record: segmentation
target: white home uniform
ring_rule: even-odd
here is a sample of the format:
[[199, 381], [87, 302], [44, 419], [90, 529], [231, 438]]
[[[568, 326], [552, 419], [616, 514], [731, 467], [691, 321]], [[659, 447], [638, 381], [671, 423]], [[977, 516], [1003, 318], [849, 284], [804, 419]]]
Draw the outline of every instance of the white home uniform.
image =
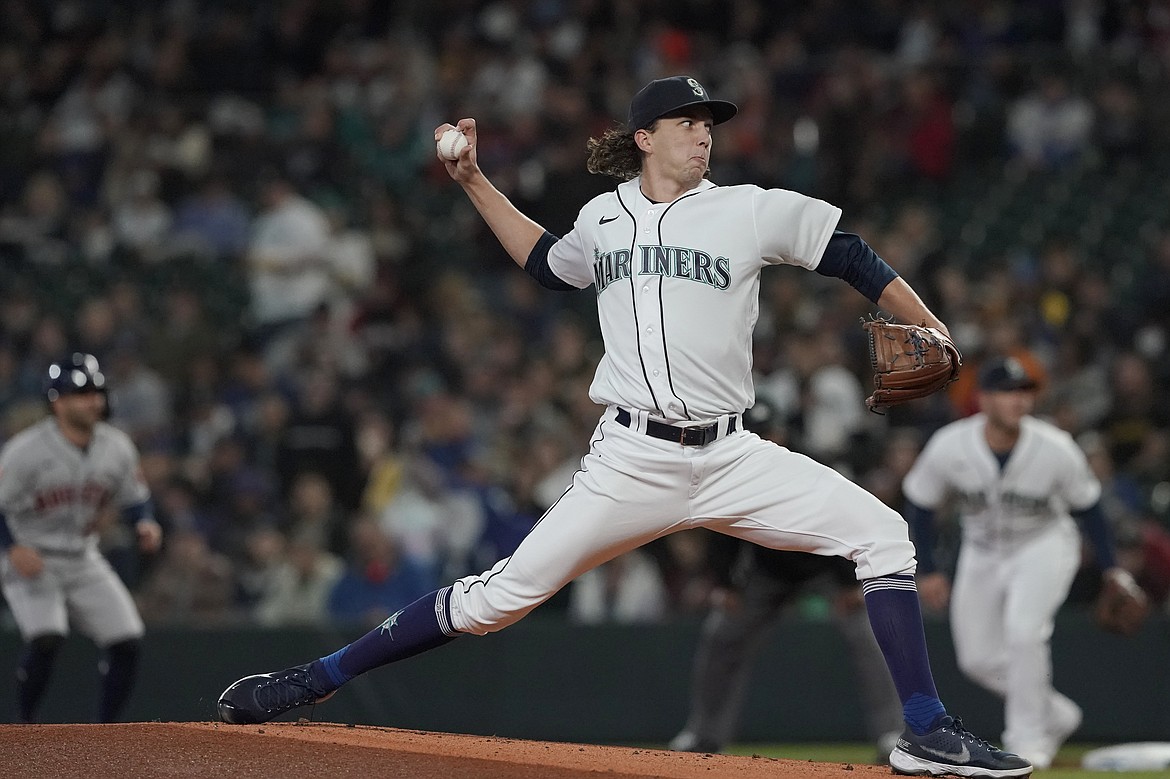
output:
[[940, 428], [931, 438], [903, 482], [904, 495], [914, 504], [933, 511], [954, 498], [960, 516], [962, 537], [951, 597], [950, 620], [958, 663], [964, 673], [1005, 700], [1005, 747], [1029, 756], [1052, 741], [1051, 733], [1068, 729], [1070, 717], [1079, 720], [1079, 708], [1052, 687], [1050, 644], [1056, 612], [1066, 599], [1081, 559], [1079, 530], [1069, 511], [1089, 508], [1098, 501], [1101, 489], [1077, 443], [1065, 432], [1041, 419], [1025, 416], [1021, 423], [1019, 439], [1002, 468], [984, 437], [985, 415], [977, 414]]
[[[770, 264], [816, 269], [840, 215], [838, 207], [794, 192], [747, 186], [719, 187], [707, 181], [668, 204], [648, 201], [635, 178], [584, 205], [571, 232], [553, 245], [547, 263], [556, 276], [577, 288], [595, 287], [605, 351], [590, 390], [592, 400], [607, 407], [592, 437], [591, 447], [568, 489], [513, 553], [484, 574], [462, 578], [451, 588], [449, 631], [482, 634], [513, 624], [575, 577], [617, 555], [678, 530], [703, 526], [769, 547], [841, 556], [855, 561], [858, 580], [914, 570], [914, 552], [903, 518], [876, 498], [826, 466], [744, 431], [738, 415], [755, 402], [751, 375], [752, 331], [758, 315], [759, 273]], [[705, 428], [688, 433], [689, 445], [652, 436], [667, 426]]]
[[150, 496], [139, 467], [138, 453], [128, 436], [105, 422], [97, 422], [90, 445], [83, 450], [66, 439], [52, 416], [15, 435], [0, 453], [0, 508], [16, 543], [36, 549], [45, 564], [41, 575], [29, 579], [18, 574], [5, 554], [0, 554], [0, 586], [25, 641], [44, 635], [67, 635], [70, 622], [102, 647], [143, 636], [144, 628], [129, 592], [97, 548], [97, 526], [104, 513], [143, 503]]

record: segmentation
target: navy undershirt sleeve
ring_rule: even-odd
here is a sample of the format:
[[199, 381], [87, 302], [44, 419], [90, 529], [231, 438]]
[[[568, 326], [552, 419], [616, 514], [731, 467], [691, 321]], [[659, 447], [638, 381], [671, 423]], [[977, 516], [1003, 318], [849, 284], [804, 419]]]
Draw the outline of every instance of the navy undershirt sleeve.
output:
[[5, 516], [1, 511], [0, 513], [0, 550], [6, 549], [14, 544], [15, 540], [12, 535]]
[[918, 563], [916, 574], [925, 574], [935, 572], [937, 568], [933, 556], [934, 548], [937, 542], [937, 533], [935, 527], [935, 512], [906, 499], [903, 510], [903, 515], [912, 530]]
[[546, 230], [530, 252], [524, 270], [546, 288], [561, 291], [568, 291], [578, 289], [557, 277], [548, 265], [548, 256], [552, 246], [560, 239]]
[[153, 516], [152, 503], [149, 499], [143, 502], [126, 507], [122, 511], [122, 518], [125, 523], [132, 527], [145, 520], [153, 521]]
[[899, 275], [883, 260], [857, 235], [834, 230], [816, 270], [822, 275], [843, 279], [871, 301], [877, 303], [887, 285]]
[[1097, 563], [1102, 572], [1117, 565], [1114, 555], [1112, 534], [1099, 501], [1088, 508], [1070, 512], [1081, 524], [1095, 550]]

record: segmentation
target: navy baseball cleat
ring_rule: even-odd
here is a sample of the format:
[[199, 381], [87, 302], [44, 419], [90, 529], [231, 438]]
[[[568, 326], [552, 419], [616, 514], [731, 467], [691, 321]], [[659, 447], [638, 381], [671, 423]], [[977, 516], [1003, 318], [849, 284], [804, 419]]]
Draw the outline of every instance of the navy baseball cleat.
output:
[[920, 737], [907, 728], [890, 754], [890, 765], [895, 774], [922, 776], [986, 777], [992, 779], [999, 777], [1024, 777], [1032, 775], [1033, 767], [1028, 761], [1015, 754], [1003, 751], [976, 737], [964, 728], [960, 718], [944, 717], [937, 729]]
[[324, 701], [333, 695], [336, 690], [322, 690], [315, 682], [309, 670], [310, 663], [277, 672], [247, 676], [230, 685], [221, 695], [218, 701], [218, 710], [221, 721], [231, 724], [257, 724], [266, 722], [291, 709]]

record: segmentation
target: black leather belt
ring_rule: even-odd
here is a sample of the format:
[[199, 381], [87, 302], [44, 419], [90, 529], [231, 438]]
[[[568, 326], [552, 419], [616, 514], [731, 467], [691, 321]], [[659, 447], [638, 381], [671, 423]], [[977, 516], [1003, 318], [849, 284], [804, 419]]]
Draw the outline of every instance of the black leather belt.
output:
[[85, 549], [76, 550], [54, 549], [49, 549], [37, 548], [36, 550], [40, 555], [58, 557], [78, 557], [84, 555], [86, 551]]
[[[700, 426], [677, 427], [653, 420], [647, 419], [645, 432], [649, 436], [687, 446], [695, 446], [699, 447], [707, 445], [718, 439], [719, 421]], [[618, 408], [615, 418], [616, 422], [628, 428], [633, 428], [631, 413], [624, 408]], [[738, 415], [732, 415], [728, 421], [727, 434], [733, 433], [737, 430]]]

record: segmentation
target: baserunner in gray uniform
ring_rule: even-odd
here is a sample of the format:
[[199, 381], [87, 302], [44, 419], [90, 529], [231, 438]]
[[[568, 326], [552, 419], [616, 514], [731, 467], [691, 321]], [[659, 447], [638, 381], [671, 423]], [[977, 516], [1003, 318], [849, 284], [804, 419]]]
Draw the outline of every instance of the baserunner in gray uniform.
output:
[[17, 716], [21, 722], [32, 722], [51, 673], [55, 657], [71, 625], [103, 648], [101, 693], [97, 717], [100, 722], [115, 721], [127, 702], [136, 674], [143, 624], [129, 591], [97, 548], [97, 535], [104, 519], [116, 511], [135, 528], [141, 550], [149, 553], [158, 550], [162, 533], [152, 514], [136, 448], [124, 433], [103, 421], [106, 399], [104, 377], [94, 356], [76, 353], [49, 367], [45, 389], [52, 415], [17, 434], [0, 451], [0, 586], [26, 645], [17, 670]]

